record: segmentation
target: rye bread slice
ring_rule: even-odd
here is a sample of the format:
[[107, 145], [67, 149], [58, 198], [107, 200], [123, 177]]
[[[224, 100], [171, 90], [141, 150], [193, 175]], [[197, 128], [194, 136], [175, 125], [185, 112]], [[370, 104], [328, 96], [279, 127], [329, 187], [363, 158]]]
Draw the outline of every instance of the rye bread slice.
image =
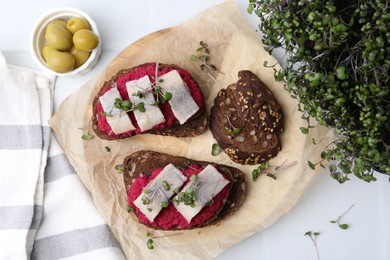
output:
[[[271, 100], [266, 101], [280, 106], [274, 97], [267, 92], [270, 90], [264, 88], [262, 83], [257, 89], [251, 74], [250, 80], [251, 84], [245, 83], [242, 78], [237, 84], [232, 84], [218, 93], [214, 101], [214, 105], [211, 109], [210, 118], [210, 129], [218, 144], [233, 161], [242, 164], [247, 164], [252, 165], [267, 161], [271, 158], [276, 156], [281, 148], [281, 143], [277, 134], [283, 130], [281, 109], [277, 110], [280, 116], [277, 123], [274, 124], [274, 117], [268, 118], [268, 113], [270, 109], [266, 108], [266, 118], [258, 124], [253, 123], [254, 120], [247, 117], [250, 117], [249, 109], [245, 109], [243, 113], [239, 113], [243, 101], [236, 102], [238, 96], [240, 96], [238, 88], [239, 83], [246, 86], [251, 86], [247, 90], [248, 93], [255, 93], [252, 95], [248, 94], [247, 101], [243, 103], [249, 107], [249, 105], [257, 104], [258, 99], [257, 95], [266, 96]], [[233, 129], [240, 129], [239, 133], [234, 133]]]
[[[207, 130], [208, 121], [208, 117], [204, 99], [203, 100], [203, 105], [196, 114], [193, 115], [187, 122], [182, 125], [181, 126], [176, 119], [172, 125], [161, 129], [148, 130], [148, 131], [141, 133], [142, 134], [146, 133], [159, 135], [179, 137], [191, 137], [199, 135], [203, 133]], [[114, 136], [110, 136], [108, 133], [101, 130], [98, 125], [98, 116], [96, 106], [99, 101], [99, 97], [103, 95], [106, 88], [123, 76], [127, 74], [140, 68], [149, 66], [156, 63], [145, 63], [129, 69], [125, 69], [120, 71], [114, 76], [110, 80], [106, 81], [95, 96], [93, 100], [92, 107], [93, 111], [91, 120], [92, 122], [92, 128], [95, 133], [99, 138], [107, 140], [114, 140], [119, 139], [128, 138], [131, 137], [126, 135], [122, 134]], [[178, 65], [170, 64], [159, 64], [158, 69], [160, 70], [168, 68], [169, 69], [179, 69]], [[192, 81], [196, 82], [191, 75], [190, 77]]]
[[240, 117], [245, 119], [254, 125], [259, 127], [264, 131], [276, 132], [277, 133], [283, 131], [282, 110], [280, 105], [268, 87], [253, 73], [247, 70], [238, 71], [238, 80], [236, 86], [236, 95], [234, 95], [234, 99], [238, 114]]
[[[183, 165], [196, 164], [204, 167], [211, 163], [214, 166], [230, 180], [231, 191], [229, 196], [221, 210], [205, 222], [199, 225], [192, 226], [190, 229], [202, 227], [208, 225], [214, 225], [219, 223], [236, 212], [244, 200], [246, 194], [247, 180], [245, 173], [233, 167], [212, 163], [213, 162], [198, 161], [182, 157], [151, 151], [143, 150], [134, 153], [126, 157], [123, 163], [124, 169], [124, 173], [123, 175], [126, 191], [128, 191], [135, 179], [139, 178], [141, 176], [150, 174], [155, 168], [162, 168], [171, 163], [178, 168], [183, 167]], [[160, 228], [142, 223], [143, 224], [154, 229], [162, 229]], [[169, 230], [181, 230], [181, 227], [176, 227]]]

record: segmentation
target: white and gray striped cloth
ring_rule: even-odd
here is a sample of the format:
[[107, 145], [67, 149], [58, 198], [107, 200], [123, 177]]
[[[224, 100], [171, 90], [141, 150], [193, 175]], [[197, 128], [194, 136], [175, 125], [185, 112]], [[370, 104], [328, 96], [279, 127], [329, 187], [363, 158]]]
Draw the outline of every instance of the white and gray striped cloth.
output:
[[7, 66], [4, 57], [0, 51], [0, 259], [63, 259], [124, 259], [120, 246], [108, 226], [101, 217], [94, 206], [89, 194], [75, 173], [58, 143], [50, 133], [50, 129], [47, 122], [52, 112], [52, 95], [55, 78], [40, 72], [9, 66]]

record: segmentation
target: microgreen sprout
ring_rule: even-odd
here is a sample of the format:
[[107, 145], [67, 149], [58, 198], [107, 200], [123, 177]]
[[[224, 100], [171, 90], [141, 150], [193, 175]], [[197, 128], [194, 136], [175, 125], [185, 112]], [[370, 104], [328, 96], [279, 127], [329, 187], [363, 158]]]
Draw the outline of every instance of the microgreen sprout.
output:
[[161, 207], [164, 208], [168, 207], [169, 203], [168, 201], [162, 201], [161, 203]]
[[240, 133], [242, 130], [241, 128], [237, 127], [234, 126], [231, 122], [228, 116], [226, 116], [227, 122], [228, 124], [229, 125], [224, 128], [226, 132], [231, 133], [235, 135]]
[[215, 65], [209, 63], [210, 56], [210, 52], [208, 44], [203, 41], [199, 41], [199, 46], [196, 50], [196, 54], [194, 54], [190, 55], [190, 60], [195, 62], [196, 61], [200, 62], [200, 68], [201, 70], [206, 72], [215, 82], [216, 78], [210, 73], [217, 70], [217, 69]]
[[193, 182], [198, 180], [198, 175], [196, 174], [192, 174], [190, 178], [190, 181], [194, 181]]
[[167, 191], [170, 190], [170, 186], [167, 181], [163, 181], [162, 184], [163, 188]]
[[87, 134], [84, 134], [80, 137], [84, 140], [89, 140], [94, 138], [94, 136], [88, 132]]
[[212, 146], [211, 156], [212, 154], [212, 156], [216, 156], [220, 154], [222, 150], [220, 146], [219, 147], [218, 143], [214, 143]]
[[146, 244], [147, 248], [151, 250], [154, 249], [154, 239], [157, 239], [165, 237], [174, 236], [180, 235], [184, 233], [177, 233], [165, 235], [157, 236], [153, 236], [152, 232], [150, 231], [148, 231], [146, 235], [147, 239], [148, 237]]
[[145, 93], [144, 93], [140, 91], [135, 92], [137, 93], [132, 93], [132, 96], [135, 96], [141, 98], [145, 98]]
[[212, 146], [211, 154], [212, 156], [216, 156], [220, 154], [222, 150], [218, 144], [216, 143], [215, 142]]
[[151, 238], [149, 239], [148, 239], [146, 244], [148, 249], [152, 250], [153, 248], [154, 250], [153, 239]]
[[125, 208], [125, 209], [128, 213], [133, 212], [134, 212], [134, 208], [127, 204]]
[[[165, 80], [157, 78], [158, 70], [158, 63], [156, 63], [156, 76], [154, 76], [155, 81], [152, 83], [151, 87], [144, 90], [139, 90], [136, 92], [131, 94], [132, 96], [140, 98], [140, 99], [145, 98], [147, 93], [151, 93], [155, 96], [156, 100], [152, 105], [156, 106], [161, 103], [163, 104], [171, 100], [173, 96], [172, 93], [167, 91], [165, 92], [162, 87], [157, 84], [161, 83]], [[120, 98], [115, 98], [114, 103], [114, 107], [122, 110], [128, 112], [138, 110], [141, 112], [146, 112], [144, 101], [137, 104], [132, 103], [130, 100], [123, 100]], [[103, 112], [102, 116], [106, 117], [111, 115], [109, 113]], [[113, 87], [117, 87], [117, 83], [113, 82]]]
[[144, 205], [148, 205], [150, 202], [150, 200], [148, 196], [144, 195], [141, 197], [141, 200]]
[[331, 220], [330, 223], [337, 223], [338, 227], [344, 230], [348, 229], [350, 225], [343, 223], [340, 222], [344, 215], [350, 211], [354, 206], [354, 204], [352, 204], [348, 209], [335, 220]]
[[114, 167], [114, 168], [117, 172], [118, 173], [123, 173], [124, 171], [124, 165], [123, 164], [119, 164]]
[[[163, 103], [167, 102], [172, 99], [173, 96], [171, 92], [164, 92], [162, 88], [158, 85], [154, 87], [153, 92], [156, 98], [156, 100], [153, 105], [158, 105], [160, 103], [165, 104]], [[163, 82], [163, 80], [160, 80], [160, 82]]]
[[190, 161], [186, 161], [181, 168], [184, 169], [191, 169], [195, 171], [200, 172], [201, 170], [195, 167], [191, 166], [191, 162]]
[[186, 169], [190, 167], [191, 163], [190, 161], [185, 161], [182, 166], [181, 168]]
[[124, 111], [128, 111], [132, 107], [132, 103], [128, 100], [122, 100], [119, 98], [115, 98], [114, 103], [114, 107], [118, 109], [123, 109]]
[[287, 160], [285, 160], [281, 165], [275, 166], [271, 166], [268, 161], [266, 162], [261, 163], [259, 166], [252, 171], [252, 177], [253, 181], [257, 181], [256, 180], [259, 176], [262, 173], [271, 178], [275, 180], [277, 179], [276, 173], [277, 173], [293, 166], [298, 162], [296, 161], [294, 161], [288, 164], [286, 164]]
[[182, 203], [187, 206], [195, 207], [196, 196], [194, 190], [191, 188], [187, 188], [186, 190], [181, 192], [178, 195], [178, 199], [174, 202], [177, 202], [177, 204]]
[[317, 243], [317, 237], [321, 234], [318, 232], [307, 231], [304, 235], [309, 237], [313, 243], [315, 248], [317, 259], [318, 260], [320, 260], [318, 248]]
[[[88, 122], [87, 127], [87, 133], [82, 135], [81, 138], [84, 140], [90, 140], [94, 138], [95, 137], [91, 134], [90, 133], [91, 126], [92, 122], [92, 120], [91, 118]], [[80, 130], [84, 130], [84, 128], [79, 128]]]

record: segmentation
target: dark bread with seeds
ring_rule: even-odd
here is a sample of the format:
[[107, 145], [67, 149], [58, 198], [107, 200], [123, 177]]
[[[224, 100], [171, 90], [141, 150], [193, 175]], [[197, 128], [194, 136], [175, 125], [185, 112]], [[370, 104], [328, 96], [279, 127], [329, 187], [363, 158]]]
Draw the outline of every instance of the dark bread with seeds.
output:
[[[181, 126], [176, 119], [173, 124], [167, 127], [159, 129], [153, 129], [146, 131], [140, 134], [146, 133], [166, 136], [183, 137], [193, 137], [199, 135], [203, 133], [207, 130], [208, 118], [205, 102], [203, 97], [203, 104], [197, 112], [186, 122]], [[123, 134], [119, 134], [114, 136], [110, 135], [106, 132], [101, 130], [98, 125], [98, 119], [99, 115], [97, 112], [97, 105], [99, 101], [99, 97], [103, 95], [105, 89], [111, 85], [120, 78], [127, 74], [146, 67], [156, 63], [145, 63], [129, 69], [125, 69], [121, 70], [114, 76], [109, 80], [104, 82], [103, 85], [95, 96], [92, 103], [92, 107], [93, 111], [92, 116], [92, 128], [95, 133], [99, 138], [107, 140], [111, 140], [127, 138], [131, 137], [131, 135]], [[177, 65], [171, 64], [158, 64], [158, 68], [160, 71], [166, 69], [175, 70], [180, 69], [184, 70]], [[196, 82], [190, 74], [190, 80], [192, 81], [199, 87]]]
[[236, 86], [236, 95], [234, 95], [235, 103], [237, 110], [239, 116], [247, 120], [254, 125], [261, 128], [264, 131], [266, 131], [278, 133], [283, 131], [282, 110], [280, 105], [270, 90], [255, 74], [248, 70], [238, 71], [238, 80]]
[[[189, 229], [197, 228], [209, 225], [214, 225], [222, 221], [236, 212], [244, 200], [246, 195], [247, 183], [247, 179], [245, 173], [234, 167], [209, 162], [193, 160], [188, 158], [151, 151], [143, 150], [134, 153], [126, 157], [123, 163], [124, 169], [124, 173], [123, 175], [126, 191], [128, 191], [135, 180], [141, 176], [150, 174], [155, 168], [162, 168], [171, 163], [178, 168], [182, 167], [187, 164], [196, 164], [204, 167], [210, 164], [217, 168], [219, 172], [223, 174], [230, 182], [228, 185], [231, 185], [231, 191], [229, 196], [221, 210], [205, 222], [200, 225], [190, 227]], [[160, 229], [160, 228], [141, 223], [155, 229]], [[169, 230], [180, 230], [180, 227], [176, 227]]]
[[[269, 89], [251, 71], [240, 71], [238, 82], [229, 86], [225, 89], [220, 90], [214, 101], [214, 105], [211, 109], [210, 122], [210, 130], [220, 146], [233, 161], [242, 164], [258, 164], [276, 156], [281, 148], [281, 144], [279, 139], [278, 134], [283, 131], [282, 114], [281, 107]], [[233, 129], [240, 129], [240, 133], [233, 133]]]

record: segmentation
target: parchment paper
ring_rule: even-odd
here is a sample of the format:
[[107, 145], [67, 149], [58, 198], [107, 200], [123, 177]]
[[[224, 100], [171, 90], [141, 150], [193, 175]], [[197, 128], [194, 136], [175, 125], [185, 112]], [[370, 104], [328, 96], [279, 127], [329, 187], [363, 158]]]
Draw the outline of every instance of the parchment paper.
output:
[[[233, 1], [228, 1], [201, 13], [179, 26], [157, 33], [131, 45], [119, 54], [101, 74], [88, 82], [63, 102], [57, 112], [50, 121], [50, 125], [57, 133], [70, 162], [91, 194], [96, 206], [113, 231], [128, 259], [206, 259], [214, 257], [230, 246], [269, 226], [294, 206], [304, 190], [316, 173], [307, 166], [308, 159], [315, 162], [320, 160], [319, 155], [331, 134], [323, 127], [315, 127], [307, 136], [301, 133], [298, 127], [306, 125], [297, 109], [297, 104], [283, 88], [283, 84], [274, 82], [272, 69], [263, 67], [263, 63], [266, 59], [270, 65], [277, 61], [266, 53], [256, 32], [247, 24]], [[104, 81], [109, 79], [120, 69], [132, 67], [142, 63], [155, 62], [176, 64], [188, 70], [198, 82], [204, 93], [209, 111], [217, 92], [228, 85], [237, 81], [237, 71], [245, 69], [249, 69], [259, 76], [272, 91], [282, 105], [285, 117], [285, 131], [281, 136], [282, 148], [277, 157], [270, 161], [270, 165], [280, 165], [286, 160], [290, 162], [297, 161], [297, 165], [277, 174], [277, 181], [262, 174], [256, 182], [252, 181], [251, 172], [257, 166], [244, 166], [233, 163], [223, 152], [217, 156], [211, 156], [211, 146], [215, 142], [209, 130], [201, 136], [190, 138], [177, 138], [152, 135], [142, 135], [122, 140], [108, 141], [96, 137], [91, 140], [82, 140], [81, 135], [87, 132], [92, 132], [89, 127], [92, 110], [92, 99]], [[153, 231], [153, 236], [163, 236], [169, 234], [180, 234], [154, 239], [154, 250], [149, 250], [146, 246], [148, 228], [138, 223], [135, 217], [125, 210], [127, 204], [122, 175], [114, 171], [114, 166], [122, 163], [123, 158], [133, 152], [142, 149], [148, 149], [183, 156], [194, 159], [212, 161], [234, 166], [247, 173], [249, 182], [247, 196], [241, 208], [231, 217], [217, 226], [207, 227], [184, 232]], [[210, 63], [215, 64], [221, 73], [216, 74], [216, 83], [202, 71], [197, 63], [190, 61], [189, 56], [194, 53], [201, 39], [209, 44], [211, 53]], [[322, 140], [320, 145], [312, 146], [312, 139]], [[105, 151], [104, 146], [111, 147], [111, 152]]]

